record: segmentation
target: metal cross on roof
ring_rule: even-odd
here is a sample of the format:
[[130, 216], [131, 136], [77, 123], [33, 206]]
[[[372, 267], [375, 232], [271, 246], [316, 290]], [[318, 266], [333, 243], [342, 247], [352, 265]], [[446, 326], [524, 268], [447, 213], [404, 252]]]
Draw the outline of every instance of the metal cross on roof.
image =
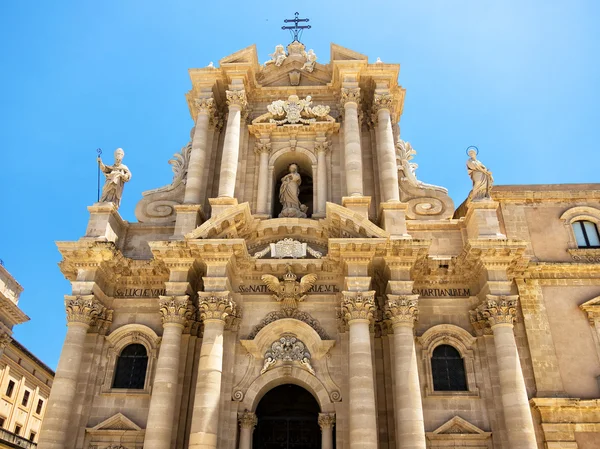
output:
[[294, 19], [284, 19], [284, 23], [294, 23], [294, 26], [282, 26], [282, 30], [289, 30], [293, 38], [293, 42], [300, 42], [299, 39], [302, 35], [303, 29], [309, 29], [312, 27], [309, 25], [299, 25], [299, 23], [304, 22], [309, 22], [310, 19], [304, 18], [306, 19], [300, 19], [297, 11]]

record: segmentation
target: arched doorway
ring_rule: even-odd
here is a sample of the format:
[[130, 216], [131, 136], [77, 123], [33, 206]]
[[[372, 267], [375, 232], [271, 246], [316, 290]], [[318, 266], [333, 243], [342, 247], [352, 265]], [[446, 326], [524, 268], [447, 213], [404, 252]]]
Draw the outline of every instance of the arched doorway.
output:
[[321, 431], [318, 423], [319, 405], [315, 398], [306, 390], [299, 386], [291, 384], [285, 384], [274, 388], [264, 395], [256, 408], [257, 424], [253, 434], [253, 449], [321, 449]]

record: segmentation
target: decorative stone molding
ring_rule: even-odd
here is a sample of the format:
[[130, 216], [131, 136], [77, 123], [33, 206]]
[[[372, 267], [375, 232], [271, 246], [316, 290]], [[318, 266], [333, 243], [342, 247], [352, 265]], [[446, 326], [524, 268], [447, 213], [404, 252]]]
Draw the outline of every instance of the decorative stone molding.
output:
[[356, 320], [365, 320], [372, 321], [374, 316], [375, 308], [375, 291], [358, 292], [342, 291], [341, 318], [347, 323]]
[[340, 103], [343, 108], [347, 103], [354, 103], [360, 106], [360, 99], [361, 101], [360, 92], [360, 88], [341, 88], [341, 94]]
[[291, 258], [295, 259], [306, 257], [307, 253], [315, 258], [320, 259], [323, 255], [322, 253], [309, 247], [307, 243], [302, 242], [289, 238], [285, 238], [275, 243], [271, 243], [265, 248], [257, 252], [252, 256], [256, 259], [260, 259], [270, 253], [271, 257], [276, 259]]
[[387, 299], [385, 303], [385, 315], [386, 319], [390, 320], [393, 326], [401, 325], [410, 326], [412, 327], [418, 318], [418, 301], [419, 295], [387, 295]]
[[239, 90], [226, 90], [226, 97], [227, 103], [229, 107], [233, 106], [237, 106], [241, 109], [245, 109], [247, 106], [247, 102], [246, 91], [243, 89]]
[[587, 263], [600, 263], [600, 249], [596, 248], [573, 248], [567, 250], [574, 262]]
[[241, 428], [252, 429], [256, 426], [257, 422], [257, 417], [255, 413], [254, 412], [250, 412], [246, 410], [246, 411], [243, 412], [238, 414], [238, 421]]
[[0, 350], [4, 350], [10, 343], [12, 341], [12, 337], [10, 333], [6, 332], [2, 332], [1, 334], [0, 332]]
[[318, 418], [318, 423], [322, 431], [324, 431], [332, 429], [336, 421], [336, 417], [334, 413], [319, 413]]
[[264, 275], [260, 278], [274, 294], [273, 297], [276, 301], [281, 302], [282, 310], [291, 309], [297, 309], [297, 302], [302, 302], [306, 297], [305, 293], [317, 282], [317, 275], [313, 273], [307, 274], [301, 278], [300, 282], [297, 281], [297, 276], [293, 273], [290, 264], [286, 268], [286, 272], [283, 276], [283, 284], [277, 277], [270, 275]]
[[264, 122], [279, 125], [291, 124], [289, 125], [300, 124], [308, 125], [319, 122], [335, 122], [335, 119], [329, 115], [330, 110], [330, 106], [320, 105], [312, 106], [312, 101], [309, 95], [305, 99], [301, 99], [296, 95], [290, 95], [287, 100], [277, 100], [272, 102], [267, 108], [268, 112], [258, 117], [252, 121], [253, 126]]
[[516, 309], [518, 301], [518, 295], [504, 295], [500, 296], [494, 295], [487, 295], [485, 300], [475, 309], [470, 312], [470, 319], [477, 334], [482, 335], [486, 333], [485, 328], [488, 323], [490, 327], [502, 324], [508, 324], [512, 325], [516, 319]]
[[65, 305], [68, 323], [77, 322], [91, 326], [96, 323], [98, 319], [102, 319], [106, 317], [107, 308], [93, 295], [79, 295], [75, 296], [65, 295]]
[[313, 318], [309, 313], [301, 311], [297, 309], [280, 310], [268, 313], [253, 329], [246, 339], [253, 340], [262, 329], [268, 325], [278, 320], [290, 318], [295, 319], [304, 323], [311, 327], [319, 336], [323, 340], [329, 340], [330, 338], [317, 319]]
[[184, 295], [180, 296], [159, 296], [159, 311], [161, 315], [163, 326], [167, 324], [178, 324], [184, 326], [188, 320], [192, 318], [194, 311], [188, 295]]
[[486, 448], [490, 447], [492, 433], [484, 431], [476, 426], [470, 423], [458, 416], [454, 417], [432, 432], [427, 432], [426, 437], [428, 441], [428, 447], [435, 449], [439, 449], [453, 447], [470, 448], [475, 449]]
[[236, 315], [237, 311], [235, 302], [231, 299], [229, 291], [222, 291], [220, 292], [198, 292], [199, 298], [199, 305], [200, 317], [202, 321], [211, 320], [219, 320], [226, 321], [228, 317]]
[[310, 373], [316, 375], [310, 361], [311, 355], [305, 344], [293, 334], [284, 334], [279, 339], [272, 343], [268, 350], [265, 353], [263, 367], [260, 372], [261, 376], [279, 361], [288, 362], [297, 362]]

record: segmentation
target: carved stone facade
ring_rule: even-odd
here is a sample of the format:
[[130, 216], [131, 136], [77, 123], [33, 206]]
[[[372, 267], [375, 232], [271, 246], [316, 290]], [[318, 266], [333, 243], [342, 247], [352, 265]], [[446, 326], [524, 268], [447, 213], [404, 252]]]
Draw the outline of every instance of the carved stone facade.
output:
[[[491, 172], [472, 156], [468, 172], [456, 173], [476, 191], [457, 210], [446, 189], [417, 179], [416, 151], [398, 130], [406, 93], [398, 83], [399, 65], [368, 61], [368, 57], [334, 44], [327, 65], [299, 42], [277, 47], [263, 66], [253, 45], [209, 67], [190, 70], [192, 88], [186, 96], [193, 123], [190, 142], [170, 161], [175, 175], [171, 185], [146, 192], [135, 210], [139, 223], [126, 223], [111, 204], [94, 204], [85, 239], [57, 243], [63, 258], [60, 268], [73, 287], [66, 298], [68, 333], [51, 400], [52, 418], [41, 436], [40, 449], [81, 449], [123, 446], [129, 449], [259, 449], [265, 445], [276, 420], [308, 415], [306, 439], [325, 449], [369, 449], [466, 447], [495, 449], [592, 448], [600, 437], [600, 386], [600, 271], [597, 248], [582, 245], [582, 222], [600, 226], [600, 185], [504, 186], [492, 183]], [[129, 346], [147, 354], [147, 370], [139, 388], [114, 389], [120, 357]], [[308, 390], [315, 406], [299, 412], [293, 402], [274, 405], [267, 398], [277, 388], [292, 385]]]

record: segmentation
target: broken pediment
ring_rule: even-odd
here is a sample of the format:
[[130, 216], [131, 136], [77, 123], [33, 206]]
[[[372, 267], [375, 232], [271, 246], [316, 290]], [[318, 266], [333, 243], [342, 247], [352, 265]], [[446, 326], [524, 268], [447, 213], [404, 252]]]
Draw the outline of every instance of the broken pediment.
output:
[[330, 50], [330, 61], [369, 61], [367, 56], [357, 52], [333, 43], [331, 43]]
[[116, 430], [121, 431], [142, 431], [141, 427], [136, 424], [124, 415], [122, 413], [118, 413], [103, 421], [97, 425], [92, 428], [88, 429], [88, 432], [108, 431], [112, 431]]
[[221, 67], [228, 65], [243, 64], [250, 64], [254, 66], [259, 66], [256, 46], [254, 44], [250, 46], [240, 50], [228, 56], [223, 58], [218, 62]]

